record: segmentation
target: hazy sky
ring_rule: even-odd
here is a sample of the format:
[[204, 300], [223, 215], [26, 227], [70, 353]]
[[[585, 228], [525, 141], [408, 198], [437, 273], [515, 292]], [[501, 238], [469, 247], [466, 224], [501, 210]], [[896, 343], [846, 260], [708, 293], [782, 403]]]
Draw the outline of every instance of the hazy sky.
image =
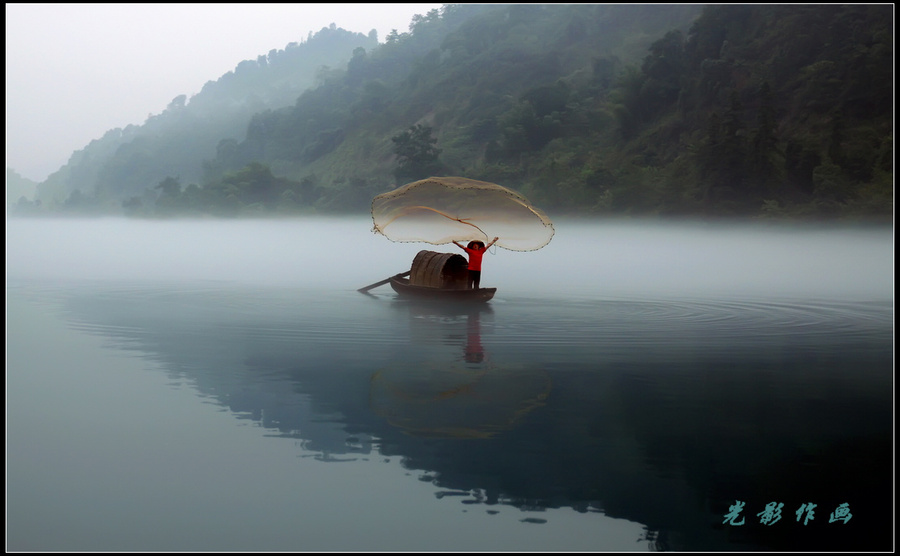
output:
[[70, 155], [111, 129], [144, 122], [149, 114], [160, 114], [176, 95], [195, 96], [205, 83], [233, 70], [239, 62], [285, 48], [288, 43], [305, 41], [310, 31], [314, 33], [333, 23], [349, 31], [366, 33], [375, 28], [380, 42], [394, 29], [407, 33], [412, 16], [439, 8], [441, 4], [214, 4], [6, 4], [6, 66], [7, 166], [33, 181], [41, 181], [66, 163]]

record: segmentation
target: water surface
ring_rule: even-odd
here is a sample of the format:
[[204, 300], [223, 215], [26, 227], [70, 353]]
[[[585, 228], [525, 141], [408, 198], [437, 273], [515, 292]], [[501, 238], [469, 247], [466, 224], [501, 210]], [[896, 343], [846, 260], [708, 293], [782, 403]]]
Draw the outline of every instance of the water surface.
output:
[[[362, 295], [356, 289], [405, 269], [422, 245], [394, 244], [370, 233], [365, 219], [276, 222], [135, 222], [119, 220], [9, 221], [7, 227], [7, 502], [9, 550], [888, 550], [892, 539], [893, 250], [890, 229], [742, 224], [557, 222], [557, 235], [547, 248], [530, 254], [498, 250], [485, 258], [483, 285], [500, 288], [493, 302], [483, 307], [449, 307], [399, 301], [387, 286]], [[784, 503], [780, 521], [766, 525], [759, 515], [769, 502]], [[744, 502], [742, 526], [725, 518], [735, 502]], [[794, 512], [809, 502], [817, 507], [805, 526]], [[846, 502], [852, 519], [829, 522], [830, 514]]]

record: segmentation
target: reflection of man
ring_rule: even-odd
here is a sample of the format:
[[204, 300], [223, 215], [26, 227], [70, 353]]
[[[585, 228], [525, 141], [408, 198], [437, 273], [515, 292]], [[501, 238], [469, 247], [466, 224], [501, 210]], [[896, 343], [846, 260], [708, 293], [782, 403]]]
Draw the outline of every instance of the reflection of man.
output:
[[481, 363], [484, 359], [484, 349], [481, 343], [480, 332], [480, 322], [478, 313], [476, 312], [467, 316], [467, 343], [465, 349], [465, 361], [472, 363]]

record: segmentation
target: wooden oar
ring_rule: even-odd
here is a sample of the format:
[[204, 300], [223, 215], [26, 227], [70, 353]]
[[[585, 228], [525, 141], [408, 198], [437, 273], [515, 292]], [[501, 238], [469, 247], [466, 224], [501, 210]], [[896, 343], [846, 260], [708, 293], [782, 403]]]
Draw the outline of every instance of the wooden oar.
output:
[[400, 278], [408, 276], [412, 271], [407, 271], [396, 275], [380, 281], [369, 285], [359, 289], [358, 288], [358, 292], [365, 293], [372, 289], [388, 283], [390, 279], [396, 277]]

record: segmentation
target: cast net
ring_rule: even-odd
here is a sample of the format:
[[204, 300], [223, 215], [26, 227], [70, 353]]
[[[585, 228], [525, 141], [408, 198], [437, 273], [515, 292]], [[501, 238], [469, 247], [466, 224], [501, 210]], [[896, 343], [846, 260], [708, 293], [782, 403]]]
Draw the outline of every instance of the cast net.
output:
[[375, 231], [396, 242], [422, 242], [439, 245], [457, 241], [464, 244], [473, 240], [480, 240], [486, 244], [495, 237], [499, 238], [495, 245], [514, 251], [530, 251], [540, 249], [549, 243], [554, 233], [553, 223], [541, 210], [535, 207], [521, 194], [497, 184], [457, 177], [432, 177], [411, 183], [389, 192], [378, 195], [372, 200], [372, 215]]

